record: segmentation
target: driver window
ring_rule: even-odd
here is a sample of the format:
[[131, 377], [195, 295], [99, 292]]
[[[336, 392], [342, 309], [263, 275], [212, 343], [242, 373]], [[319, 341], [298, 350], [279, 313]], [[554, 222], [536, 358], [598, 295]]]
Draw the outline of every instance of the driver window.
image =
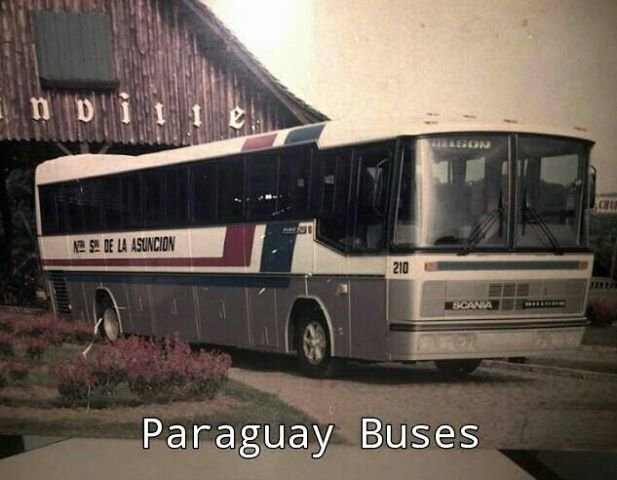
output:
[[356, 177], [356, 201], [353, 234], [351, 243], [353, 251], [380, 251], [385, 245], [385, 220], [394, 145], [388, 146], [381, 145], [376, 147], [361, 148], [354, 150], [354, 162], [357, 166]]

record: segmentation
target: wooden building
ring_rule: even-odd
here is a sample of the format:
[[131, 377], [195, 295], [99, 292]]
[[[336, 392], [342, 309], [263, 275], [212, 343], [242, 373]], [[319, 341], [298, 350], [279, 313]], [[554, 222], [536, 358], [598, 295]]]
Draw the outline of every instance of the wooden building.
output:
[[87, 152], [136, 153], [211, 141], [321, 121], [327, 118], [294, 96], [261, 65], [200, 0], [0, 0], [0, 163], [0, 211], [5, 240], [10, 239], [11, 225], [5, 181], [11, 169], [66, 154]]

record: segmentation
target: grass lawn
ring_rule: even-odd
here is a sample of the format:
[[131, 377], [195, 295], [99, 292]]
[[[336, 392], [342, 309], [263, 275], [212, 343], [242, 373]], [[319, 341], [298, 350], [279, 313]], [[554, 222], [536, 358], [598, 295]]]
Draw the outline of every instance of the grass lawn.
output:
[[102, 408], [102, 403], [94, 402], [96, 407], [87, 407], [70, 408], [59, 406], [59, 399], [43, 387], [32, 385], [23, 385], [0, 390], [0, 434], [18, 434], [128, 438], [141, 438], [143, 417], [150, 416], [157, 417], [166, 425], [174, 423], [184, 425], [190, 430], [192, 424], [229, 424], [238, 428], [249, 423], [277, 425], [282, 424], [288, 425], [317, 423], [302, 412], [286, 404], [272, 394], [262, 392], [230, 379], [214, 399], [158, 404], [141, 405], [120, 393], [115, 405]]

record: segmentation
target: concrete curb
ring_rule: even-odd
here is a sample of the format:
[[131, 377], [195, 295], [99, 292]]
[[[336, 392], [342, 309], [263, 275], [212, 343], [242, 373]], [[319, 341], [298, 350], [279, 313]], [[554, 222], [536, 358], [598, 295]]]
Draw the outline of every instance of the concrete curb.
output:
[[483, 367], [531, 373], [536, 373], [587, 380], [604, 381], [617, 382], [617, 374], [605, 372], [600, 372], [562, 367], [535, 364], [531, 363], [515, 363], [499, 360], [484, 360], [481, 366]]
[[581, 350], [584, 351], [594, 352], [607, 353], [617, 353], [617, 347], [612, 346], [598, 345], [590, 345], [584, 344], [582, 345], [581, 346]]

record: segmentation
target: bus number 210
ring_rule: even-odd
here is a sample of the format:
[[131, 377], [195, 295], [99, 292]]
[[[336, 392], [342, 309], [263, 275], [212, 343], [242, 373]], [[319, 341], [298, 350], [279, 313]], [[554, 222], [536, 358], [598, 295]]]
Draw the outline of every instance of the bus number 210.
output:
[[393, 264], [393, 274], [408, 274], [409, 272], [409, 262], [407, 261], [394, 261]]

